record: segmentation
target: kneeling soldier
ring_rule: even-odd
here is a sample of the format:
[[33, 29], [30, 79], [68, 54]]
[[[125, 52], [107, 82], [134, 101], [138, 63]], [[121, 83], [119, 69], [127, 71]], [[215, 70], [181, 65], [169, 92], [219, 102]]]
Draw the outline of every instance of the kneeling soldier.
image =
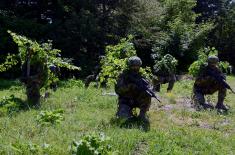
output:
[[142, 64], [142, 62], [140, 58], [136, 56], [135, 56], [128, 58], [128, 69], [124, 70], [122, 74], [121, 73], [119, 77], [116, 85], [115, 86], [115, 91], [118, 95], [119, 96], [118, 100], [118, 104], [117, 117], [129, 119], [129, 118], [133, 117], [133, 113], [132, 112], [133, 108], [139, 108], [140, 110], [139, 118], [144, 121], [148, 121], [148, 118], [146, 117], [146, 113], [149, 109], [151, 102], [151, 94], [148, 93], [149, 90], [151, 93], [151, 86], [141, 75], [139, 71]]
[[226, 82], [225, 76], [221, 71], [218, 66], [219, 61], [218, 57], [214, 56], [210, 56], [208, 59], [208, 65], [205, 66], [200, 69], [200, 71], [199, 75], [196, 79], [193, 89], [194, 95], [194, 103], [195, 101], [196, 105], [201, 106], [206, 109], [209, 108], [214, 108], [213, 105], [206, 103], [205, 100], [204, 95], [216, 93], [214, 92], [218, 91], [218, 101], [216, 106], [214, 107], [218, 109], [218, 110], [222, 110], [227, 111], [228, 109], [223, 103], [226, 96], [226, 89], [228, 89], [232, 90], [231, 88]]

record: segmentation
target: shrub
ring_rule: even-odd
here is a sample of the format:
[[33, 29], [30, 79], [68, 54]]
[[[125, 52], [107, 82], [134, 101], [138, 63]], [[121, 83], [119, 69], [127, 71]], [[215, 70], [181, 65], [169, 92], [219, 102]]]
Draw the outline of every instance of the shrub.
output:
[[22, 107], [23, 109], [24, 103], [24, 102], [18, 98], [17, 98], [13, 95], [11, 95], [7, 97], [6, 96], [4, 97], [3, 98], [0, 102], [0, 116], [2, 115], [11, 114], [15, 112], [18, 112]]
[[60, 109], [59, 110], [49, 111], [41, 111], [39, 115], [37, 117], [37, 121], [42, 125], [58, 124], [62, 122], [64, 119], [64, 115], [63, 117], [64, 110]]
[[[114, 83], [116, 83], [117, 78], [120, 73], [128, 67], [127, 64], [128, 58], [129, 58], [136, 55], [136, 51], [132, 42], [131, 41], [133, 38], [133, 36], [129, 35], [128, 38], [121, 39], [120, 43], [116, 45], [111, 45], [107, 46], [105, 52], [106, 52], [105, 59], [104, 57], [101, 61], [101, 71], [99, 77], [100, 84], [101, 83], [107, 82], [107, 84], [108, 86]], [[148, 67], [144, 68], [141, 68], [140, 71], [143, 75], [144, 76], [148, 77], [151, 76], [151, 69]]]
[[52, 148], [49, 144], [45, 143], [42, 145], [38, 145], [30, 142], [28, 143], [15, 142], [17, 143], [11, 144], [10, 148], [15, 152], [13, 153], [20, 154], [51, 154], [52, 152]]
[[98, 134], [100, 135], [93, 134], [91, 135], [87, 135], [83, 137], [82, 138], [79, 142], [73, 141], [71, 149], [72, 149], [72, 154], [75, 155], [109, 155], [114, 154], [116, 153], [111, 151], [111, 146], [108, 144], [109, 138], [107, 137], [102, 133]]

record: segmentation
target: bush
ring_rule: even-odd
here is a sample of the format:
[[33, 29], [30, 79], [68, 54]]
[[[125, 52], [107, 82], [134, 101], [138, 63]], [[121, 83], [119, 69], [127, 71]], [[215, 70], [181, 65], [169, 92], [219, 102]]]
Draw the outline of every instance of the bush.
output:
[[7, 96], [3, 97], [3, 98], [0, 102], [0, 116], [3, 116], [7, 114], [14, 114], [12, 113], [17, 112], [24, 107], [24, 103], [21, 99], [17, 98], [13, 95], [8, 96], [10, 97], [5, 97]]
[[[117, 78], [120, 73], [128, 67], [127, 64], [128, 58], [129, 58], [136, 55], [136, 51], [132, 42], [133, 36], [129, 35], [128, 38], [121, 39], [120, 43], [116, 45], [112, 46], [113, 45], [107, 46], [105, 52], [106, 52], [105, 59], [104, 57], [101, 61], [101, 71], [99, 77], [100, 84], [106, 82], [108, 86], [113, 85], [111, 84], [116, 83]], [[147, 77], [151, 76], [151, 69], [148, 67], [144, 68], [141, 68], [140, 71], [143, 75]]]
[[44, 143], [43, 145], [39, 145], [29, 142], [31, 143], [25, 143], [15, 142], [17, 143], [11, 144], [10, 148], [15, 152], [13, 153], [20, 154], [51, 154], [52, 152], [52, 147], [48, 144]]
[[111, 151], [111, 146], [108, 144], [109, 138], [107, 137], [102, 133], [98, 135], [94, 134], [85, 136], [79, 141], [78, 142], [74, 141], [72, 145], [72, 154], [75, 155], [109, 155], [114, 154], [116, 153]]
[[83, 81], [74, 79], [68, 79], [70, 80], [62, 81], [61, 81], [58, 83], [59, 87], [70, 88], [75, 87], [79, 87], [80, 88], [84, 87], [84, 85]]
[[37, 117], [37, 121], [42, 125], [58, 124], [62, 122], [64, 119], [64, 115], [63, 117], [64, 110], [60, 109], [59, 110], [49, 111], [41, 111], [39, 115]]

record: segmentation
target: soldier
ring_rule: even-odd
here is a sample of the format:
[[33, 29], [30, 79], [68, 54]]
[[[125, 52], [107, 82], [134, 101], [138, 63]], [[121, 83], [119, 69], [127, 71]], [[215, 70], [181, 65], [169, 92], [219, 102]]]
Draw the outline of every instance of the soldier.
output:
[[40, 89], [43, 85], [45, 81], [47, 78], [47, 72], [45, 72], [46, 64], [46, 60], [43, 64], [43, 60], [38, 60], [36, 51], [34, 51], [31, 47], [30, 49], [29, 44], [25, 45], [28, 46], [27, 48], [26, 57], [27, 57], [25, 62], [22, 67], [23, 76], [21, 78], [21, 82], [23, 82], [26, 86], [26, 91], [28, 103], [31, 105], [39, 107], [40, 105]]
[[[129, 119], [133, 117], [133, 113], [132, 112], [133, 108], [140, 108], [140, 111], [139, 118], [144, 121], [148, 122], [148, 118], [146, 117], [146, 113], [149, 109], [151, 102], [151, 96], [147, 95], [145, 91], [141, 90], [140, 86], [137, 81], [138, 81], [143, 78], [140, 73], [139, 71], [140, 67], [142, 64], [142, 62], [140, 58], [136, 56], [135, 56], [128, 58], [128, 69], [123, 71], [123, 72], [119, 77], [116, 85], [115, 86], [115, 91], [118, 95], [118, 109], [116, 114], [118, 118], [124, 118]], [[152, 85], [148, 85], [149, 89]]]
[[88, 88], [91, 82], [94, 81], [96, 82], [96, 87], [98, 87], [98, 84], [97, 84], [99, 76], [100, 68], [99, 64], [98, 66], [97, 64], [92, 72], [92, 74], [87, 76], [85, 80], [85, 87]]
[[175, 74], [171, 73], [173, 74], [164, 75], [160, 75], [156, 76], [153, 77], [153, 81], [152, 81], [154, 86], [154, 90], [158, 92], [160, 92], [160, 90], [161, 84], [165, 84], [168, 83], [167, 92], [171, 92], [174, 86], [174, 84], [176, 80]]
[[[95, 66], [93, 70], [91, 75], [88, 75], [85, 79], [85, 88], [88, 88], [90, 84], [92, 81], [96, 82], [96, 87], [99, 87], [99, 83], [98, 83], [99, 81], [101, 68], [100, 64], [99, 64]], [[102, 82], [101, 85], [101, 87], [106, 88], [106, 82]], [[101, 55], [100, 57], [99, 55], [99, 62], [103, 60], [102, 59], [106, 58], [105, 57]]]
[[218, 110], [222, 110], [227, 111], [228, 109], [223, 103], [226, 96], [226, 89], [230, 89], [232, 90], [229, 85], [225, 82], [225, 77], [221, 70], [218, 67], [219, 60], [218, 57], [214, 56], [209, 56], [208, 60], [208, 64], [205, 66], [201, 67], [199, 75], [196, 79], [193, 89], [194, 95], [194, 101], [197, 107], [198, 105], [199, 109], [201, 107], [206, 109], [208, 108], [212, 109], [214, 108], [213, 105], [210, 104], [205, 102], [205, 100], [204, 95], [211, 94], [216, 93], [214, 92], [218, 91], [218, 101], [216, 106], [214, 107], [218, 109]]
[[171, 92], [174, 86], [175, 81], [176, 83], [176, 78], [175, 74], [176, 66], [178, 62], [174, 57], [169, 54], [166, 54], [162, 59], [162, 60], [157, 62], [155, 66], [154, 64], [154, 75], [152, 80], [154, 88], [155, 91], [160, 92], [161, 83], [162, 84], [168, 83], [167, 92]]

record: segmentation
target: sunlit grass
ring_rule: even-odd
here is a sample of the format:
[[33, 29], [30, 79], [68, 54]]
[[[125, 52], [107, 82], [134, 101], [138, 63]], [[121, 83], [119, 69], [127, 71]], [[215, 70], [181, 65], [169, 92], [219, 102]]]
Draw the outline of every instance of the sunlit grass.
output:
[[[0, 154], [43, 154], [43, 151], [47, 151], [48, 154], [70, 154], [70, 146], [73, 140], [79, 140], [82, 135], [86, 134], [103, 132], [112, 139], [110, 142], [114, 150], [118, 150], [120, 155], [137, 154], [150, 154], [154, 155], [159, 154], [235, 154], [235, 115], [235, 96], [228, 91], [226, 102], [231, 108], [230, 113], [223, 115], [219, 114], [215, 111], [194, 111], [190, 110], [186, 107], [179, 105], [178, 101], [183, 98], [189, 99], [191, 95], [193, 81], [185, 81], [177, 82], [171, 94], [166, 93], [166, 85], [163, 86], [160, 96], [163, 102], [161, 105], [171, 107], [167, 110], [157, 107], [160, 105], [155, 99], [148, 114], [150, 118], [150, 130], [146, 132], [137, 126], [130, 128], [122, 128], [111, 121], [114, 118], [117, 107], [117, 97], [113, 96], [102, 96], [102, 89], [95, 89], [92, 86], [85, 90], [80, 82], [69, 81], [67, 86], [63, 85], [56, 92], [52, 93], [48, 99], [43, 100], [41, 109], [38, 110], [32, 109], [25, 111], [21, 111], [12, 116], [6, 116], [0, 117]], [[41, 126], [36, 119], [41, 110], [55, 110], [63, 108], [65, 120], [58, 124], [47, 126]], [[24, 89], [20, 84], [14, 83], [6, 86], [2, 86], [0, 92], [0, 98], [13, 94], [25, 101]], [[229, 77], [228, 80], [232, 87], [235, 88], [235, 77]], [[29, 144], [35, 144], [39, 151], [33, 151], [33, 147], [28, 147]], [[212, 98], [213, 101], [217, 99], [215, 94]], [[45, 144], [49, 145], [47, 149], [44, 148]], [[114, 91], [109, 88], [108, 92]]]

